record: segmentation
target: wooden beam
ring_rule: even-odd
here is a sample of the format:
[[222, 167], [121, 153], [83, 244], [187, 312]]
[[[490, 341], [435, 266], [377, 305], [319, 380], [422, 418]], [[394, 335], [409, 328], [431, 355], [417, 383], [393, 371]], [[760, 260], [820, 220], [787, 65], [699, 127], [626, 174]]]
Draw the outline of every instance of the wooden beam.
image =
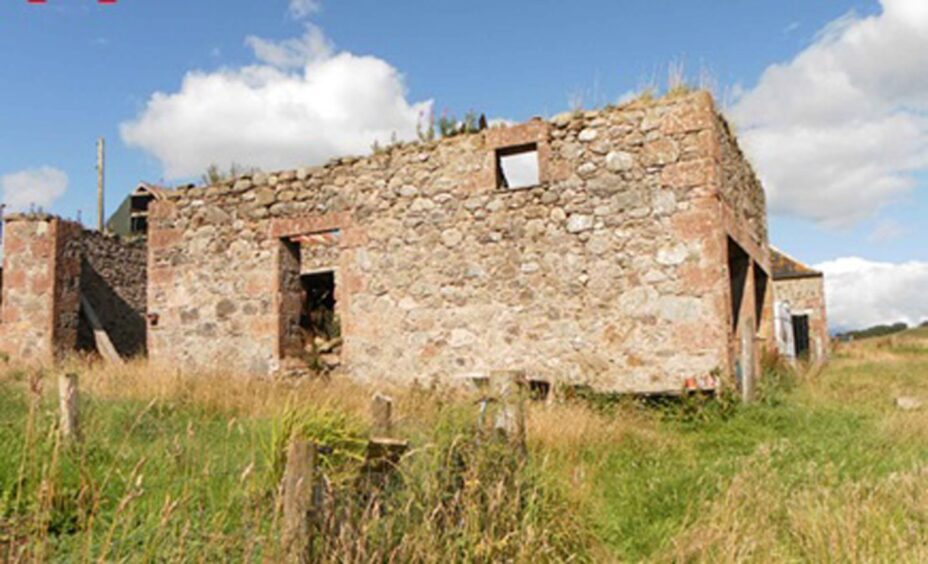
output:
[[91, 326], [93, 331], [96, 349], [101, 356], [108, 362], [121, 365], [124, 361], [113, 344], [98, 317], [94, 309], [86, 298], [82, 294], [80, 297], [82, 307], [85, 315]]

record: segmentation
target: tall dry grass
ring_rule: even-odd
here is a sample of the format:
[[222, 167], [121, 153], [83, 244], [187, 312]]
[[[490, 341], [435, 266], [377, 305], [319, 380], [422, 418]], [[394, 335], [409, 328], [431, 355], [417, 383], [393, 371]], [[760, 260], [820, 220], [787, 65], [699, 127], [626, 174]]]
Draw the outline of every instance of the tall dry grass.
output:
[[[545, 448], [535, 444], [527, 461], [506, 445], [477, 435], [474, 398], [458, 390], [378, 389], [394, 396], [397, 434], [410, 439], [412, 451], [404, 458], [391, 485], [374, 496], [359, 493], [357, 478], [366, 443], [372, 388], [343, 381], [249, 379], [226, 374], [184, 374], [133, 363], [122, 367], [93, 366], [75, 358], [54, 371], [9, 368], [0, 375], [0, 385], [14, 411], [24, 407], [16, 418], [3, 423], [23, 430], [22, 438], [7, 449], [19, 459], [18, 468], [0, 466], [0, 554], [13, 559], [135, 560], [162, 561], [211, 560], [222, 554], [234, 559], [279, 561], [277, 491], [286, 443], [293, 435], [311, 439], [328, 448], [320, 463], [328, 477], [325, 495], [331, 510], [313, 544], [315, 561], [519, 561], [583, 559], [596, 543], [548, 457], [534, 455]], [[53, 372], [62, 370], [80, 373], [85, 443], [63, 446], [57, 428]], [[576, 438], [572, 435], [562, 438], [562, 446]]]

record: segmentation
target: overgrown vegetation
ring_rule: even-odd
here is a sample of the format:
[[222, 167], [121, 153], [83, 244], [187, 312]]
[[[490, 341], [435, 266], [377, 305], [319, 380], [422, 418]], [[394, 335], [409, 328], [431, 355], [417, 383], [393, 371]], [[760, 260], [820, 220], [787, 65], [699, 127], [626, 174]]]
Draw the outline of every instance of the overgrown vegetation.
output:
[[205, 186], [214, 186], [246, 174], [255, 174], [261, 170], [256, 167], [244, 166], [234, 163], [232, 163], [227, 170], [221, 168], [215, 164], [210, 164], [207, 169], [201, 177], [201, 183]]
[[377, 495], [358, 495], [357, 477], [367, 438], [369, 390], [339, 381], [253, 381], [220, 374], [190, 376], [133, 365], [123, 369], [71, 367], [82, 372], [84, 442], [71, 445], [58, 440], [53, 375], [7, 366], [0, 377], [0, 560], [30, 559], [54, 561], [279, 560], [278, 488], [287, 440], [295, 434], [326, 446], [321, 462], [329, 479], [326, 501], [339, 518], [323, 522], [314, 550], [320, 561], [809, 561], [921, 561], [928, 555], [928, 411], [900, 411], [892, 403], [900, 395], [928, 398], [928, 331], [922, 329], [841, 346], [826, 369], [795, 372], [777, 358], [767, 359], [759, 400], [749, 405], [697, 395], [660, 406], [621, 399], [593, 405], [586, 399], [531, 404], [527, 414], [528, 456], [522, 459], [504, 443], [487, 441], [476, 434], [474, 398], [435, 390], [387, 389], [395, 397], [396, 433], [412, 443], [393, 481]]

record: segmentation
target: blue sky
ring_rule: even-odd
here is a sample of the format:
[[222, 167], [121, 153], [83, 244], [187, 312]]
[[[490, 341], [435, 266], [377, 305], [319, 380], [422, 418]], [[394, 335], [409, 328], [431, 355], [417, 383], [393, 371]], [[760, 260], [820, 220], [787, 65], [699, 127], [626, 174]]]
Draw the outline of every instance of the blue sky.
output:
[[[448, 2], [422, 1], [198, 0], [120, 0], [114, 5], [99, 5], [93, 0], [50, 0], [43, 6], [20, 0], [4, 0], [0, 12], [0, 169], [6, 202], [45, 201], [50, 211], [92, 223], [95, 203], [95, 138], [107, 137], [107, 208], [111, 211], [138, 180], [180, 183], [216, 154], [255, 155], [263, 163], [279, 161], [260, 155], [276, 151], [287, 165], [315, 162], [347, 148], [367, 147], [370, 139], [340, 130], [396, 130], [408, 137], [414, 116], [431, 100], [435, 113], [476, 111], [516, 121], [559, 113], [578, 101], [588, 108], [616, 101], [650, 83], [664, 84], [669, 62], [681, 62], [692, 78], [708, 70], [720, 100], [730, 111], [749, 155], [778, 195], [771, 197], [771, 241], [805, 261], [826, 266], [854, 256], [867, 261], [859, 265], [921, 263], [928, 283], [928, 228], [924, 219], [928, 210], [928, 125], [928, 83], [907, 81], [913, 70], [902, 66], [892, 77], [855, 63], [854, 45], [911, 58], [920, 46], [928, 53], [928, 25], [899, 34], [887, 14], [895, 10], [897, 21], [928, 17], [919, 0], [780, 0], [776, 1], [692, 0]], [[771, 100], [791, 99], [790, 84], [817, 91], [821, 99], [861, 103], [806, 75], [828, 76], [832, 66], [863, 85], [853, 93], [881, 100], [874, 107], [870, 140], [913, 123], [908, 141], [885, 158], [873, 150], [874, 167], [865, 167], [849, 152], [839, 157], [823, 149], [823, 163], [839, 172], [819, 177], [809, 158], [779, 149], [819, 126], [809, 123], [799, 101], [785, 113], [771, 109]], [[405, 92], [359, 96], [356, 105], [388, 105], [384, 123], [366, 123], [363, 118], [334, 122], [313, 118], [303, 131], [289, 131], [278, 140], [274, 131], [251, 131], [263, 101], [251, 99], [251, 109], [233, 93], [204, 101], [204, 94], [236, 84], [240, 95], [255, 98], [250, 83], [263, 80], [257, 95], [270, 95], [287, 82], [313, 96], [312, 77], [344, 83], [346, 89]], [[865, 323], [880, 315], [900, 317], [877, 304], [877, 313], [840, 313], [847, 324]], [[843, 163], [861, 165], [850, 185], [840, 177]], [[264, 139], [267, 147], [230, 145], [247, 137]], [[151, 102], [156, 91], [170, 98], [155, 112]], [[865, 86], [872, 77], [874, 83], [900, 85], [893, 89]], [[851, 202], [839, 210], [822, 212], [838, 201]], [[855, 37], [875, 35], [876, 48]], [[336, 99], [315, 106], [339, 110]], [[928, 302], [911, 319], [928, 315]], [[29, 192], [44, 182], [49, 193]], [[909, 119], [892, 122], [899, 110]], [[200, 82], [183, 80], [196, 71]], [[279, 152], [276, 143], [291, 143]]]

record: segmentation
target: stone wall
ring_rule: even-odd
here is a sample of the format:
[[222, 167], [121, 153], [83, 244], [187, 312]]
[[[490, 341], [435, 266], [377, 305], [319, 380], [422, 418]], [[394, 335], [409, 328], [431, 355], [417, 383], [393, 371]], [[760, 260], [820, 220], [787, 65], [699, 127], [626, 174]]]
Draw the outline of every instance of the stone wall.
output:
[[[743, 289], [743, 298], [738, 316], [739, 324], [731, 326], [729, 337], [729, 371], [735, 375], [746, 399], [750, 398], [761, 369], [759, 349], [764, 348], [772, 350], [775, 346], [773, 327], [773, 298], [767, 228], [766, 198], [761, 184], [741, 150], [726, 120], [719, 118], [716, 130], [720, 180], [718, 192], [721, 220], [726, 237], [749, 256], [749, 262]], [[729, 307], [729, 315], [735, 314]]]
[[[766, 248], [766, 229], [738, 224], [744, 213], [723, 221], [720, 194], [761, 188], [723, 173], [723, 125], [708, 95], [698, 93], [654, 103], [636, 103], [599, 112], [576, 113], [429, 143], [397, 145], [365, 158], [343, 158], [320, 167], [243, 177], [219, 186], [181, 189], [165, 201], [152, 203], [149, 238], [149, 352], [151, 360], [197, 370], [243, 369], [260, 375], [279, 370], [292, 347], [295, 259], [301, 272], [332, 269], [336, 280], [336, 307], [343, 331], [342, 366], [352, 376], [365, 380], [447, 381], [508, 368], [526, 369], [532, 377], [587, 384], [601, 390], [646, 392], [677, 391], [690, 378], [712, 386], [711, 373], [731, 371], [731, 317], [726, 265], [727, 226], [756, 234]], [[540, 185], [525, 189], [498, 189], [495, 149], [532, 143], [537, 147]], [[747, 199], [763, 206], [762, 195]]]
[[4, 237], [4, 279], [2, 307], [0, 311], [0, 350], [19, 361], [49, 363], [63, 353], [76, 330], [76, 316], [68, 316], [65, 311], [75, 300], [75, 281], [79, 279], [76, 273], [79, 263], [75, 261], [73, 254], [65, 252], [60, 242], [80, 231], [78, 225], [45, 215], [34, 214], [30, 215], [10, 215], [5, 218]]
[[[79, 240], [81, 256], [80, 289], [84, 297], [89, 301], [120, 355], [126, 357], [144, 355], [146, 344], [147, 278], [147, 248], [144, 240], [125, 241], [115, 236], [102, 234], [96, 231], [83, 231]], [[77, 346], [82, 349], [94, 348], [92, 331], [85, 325]]]
[[723, 201], [733, 213], [736, 224], [744, 228], [751, 241], [761, 253], [765, 254], [768, 239], [767, 228], [766, 197], [762, 187], [750, 164], [746, 159], [738, 146], [730, 127], [724, 119], [719, 120], [719, 145], [721, 150], [722, 176], [720, 195]]
[[3, 298], [0, 302], [0, 350], [21, 362], [49, 363], [80, 348], [93, 349], [93, 335], [81, 311], [81, 293], [90, 300], [120, 353], [144, 352], [145, 334], [146, 248], [138, 243], [125, 244], [114, 238], [83, 230], [79, 224], [43, 214], [7, 215], [5, 225], [4, 260], [5, 283], [2, 288]]
[[778, 302], [788, 302], [792, 315], [809, 315], [810, 356], [812, 360], [819, 361], [825, 360], [828, 355], [830, 340], [829, 336], [825, 303], [824, 276], [807, 276], [794, 278], [779, 279], [774, 281], [774, 293]]

